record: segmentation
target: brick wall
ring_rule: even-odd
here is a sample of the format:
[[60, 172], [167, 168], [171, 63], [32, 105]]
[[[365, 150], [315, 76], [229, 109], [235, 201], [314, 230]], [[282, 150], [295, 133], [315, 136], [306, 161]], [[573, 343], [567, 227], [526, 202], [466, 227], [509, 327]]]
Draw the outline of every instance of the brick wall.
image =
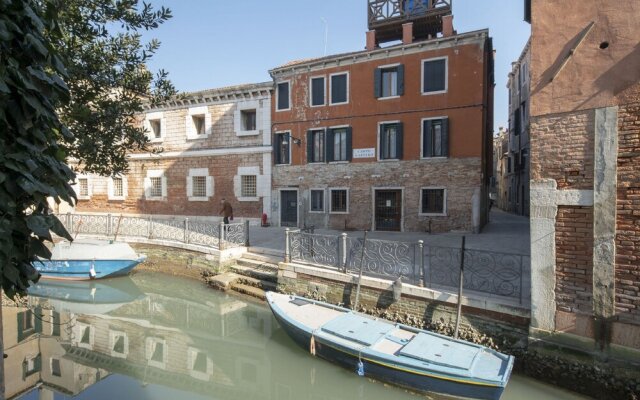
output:
[[593, 177], [594, 131], [595, 115], [593, 109], [566, 114], [531, 118], [531, 180], [548, 178], [555, 179], [559, 189], [593, 189]]
[[637, 103], [638, 95], [635, 102], [620, 107], [618, 124], [619, 132], [617, 212], [616, 253], [616, 312], [622, 319], [640, 322], [640, 102]]
[[592, 310], [592, 289], [593, 251], [593, 209], [589, 207], [579, 207], [559, 206], [556, 222], [556, 302], [558, 311], [590, 314]]

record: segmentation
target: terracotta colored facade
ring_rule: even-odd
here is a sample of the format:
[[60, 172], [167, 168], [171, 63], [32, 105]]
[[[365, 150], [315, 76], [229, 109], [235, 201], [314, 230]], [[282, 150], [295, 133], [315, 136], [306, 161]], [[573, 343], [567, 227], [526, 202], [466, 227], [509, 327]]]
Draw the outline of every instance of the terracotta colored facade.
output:
[[[290, 63], [270, 71], [276, 92], [273, 97], [272, 107], [273, 143], [278, 153], [278, 135], [291, 136], [289, 162], [275, 162], [273, 173], [273, 221], [280, 224], [284, 214], [282, 192], [294, 192], [297, 204], [296, 217], [288, 220], [289, 225], [300, 226], [308, 225], [338, 229], [397, 230], [420, 231], [479, 230], [487, 220], [488, 180], [491, 175], [493, 112], [493, 55], [492, 42], [486, 30], [469, 33], [307, 61]], [[327, 158], [316, 162], [310, 157], [309, 130], [349, 127], [351, 132], [350, 160], [333, 162]], [[427, 156], [424, 152], [424, 120], [446, 118], [448, 122], [448, 147], [446, 156]], [[404, 71], [403, 94], [382, 98], [376, 96], [376, 70], [402, 66]], [[423, 93], [423, 76], [424, 60], [446, 59], [446, 89], [437, 93]], [[384, 159], [381, 143], [381, 124], [398, 122], [402, 124], [401, 156]], [[423, 188], [443, 188], [447, 202], [441, 215], [427, 215], [420, 206]], [[346, 104], [330, 105], [332, 76], [347, 73], [348, 97]], [[400, 196], [391, 200], [398, 209], [392, 218], [398, 219], [390, 229], [381, 222], [385, 200], [378, 197], [378, 191]], [[348, 213], [332, 212], [332, 188], [348, 189]], [[324, 105], [311, 106], [312, 79], [324, 77], [326, 100]], [[278, 110], [279, 84], [287, 82], [290, 90], [290, 108], [284, 111]], [[320, 211], [312, 211], [311, 190], [323, 190], [325, 194], [324, 208]]]

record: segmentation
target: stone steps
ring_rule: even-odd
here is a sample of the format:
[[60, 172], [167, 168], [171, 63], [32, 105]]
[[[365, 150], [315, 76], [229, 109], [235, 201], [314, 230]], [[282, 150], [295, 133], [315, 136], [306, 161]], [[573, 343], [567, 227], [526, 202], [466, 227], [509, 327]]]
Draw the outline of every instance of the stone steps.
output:
[[232, 285], [232, 290], [242, 294], [251, 296], [259, 299], [265, 301], [266, 297], [265, 291], [259, 288], [252, 286], [244, 284], [237, 283]]
[[266, 256], [262, 255], [247, 253], [224, 273], [211, 277], [206, 278], [207, 284], [216, 289], [226, 291], [230, 290], [264, 300], [266, 291], [276, 290], [277, 285], [278, 265], [277, 263], [281, 261], [279, 257]]
[[[277, 285], [276, 281], [266, 281], [246, 276], [243, 276], [238, 279], [237, 283], [241, 284], [255, 287], [261, 289], [265, 291], [272, 291], [276, 289]], [[236, 283], [231, 284], [231, 289], [233, 289], [233, 285]]]

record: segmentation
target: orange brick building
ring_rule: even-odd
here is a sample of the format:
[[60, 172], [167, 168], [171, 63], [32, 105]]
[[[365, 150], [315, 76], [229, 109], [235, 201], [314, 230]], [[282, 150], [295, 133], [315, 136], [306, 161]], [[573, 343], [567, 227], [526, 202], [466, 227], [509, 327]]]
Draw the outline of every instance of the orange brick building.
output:
[[[488, 184], [491, 173], [493, 117], [493, 54], [492, 41], [486, 30], [460, 34], [454, 33], [448, 2], [425, 2], [429, 7], [415, 15], [406, 15], [387, 24], [382, 16], [373, 15], [376, 1], [372, 0], [370, 4], [370, 30], [366, 50], [309, 60], [291, 62], [270, 71], [274, 81], [272, 109], [272, 127], [274, 151], [272, 221], [283, 226], [312, 225], [325, 228], [409, 231], [443, 231], [456, 230], [479, 231], [487, 219]], [[378, 42], [401, 38], [401, 44], [380, 48]]]

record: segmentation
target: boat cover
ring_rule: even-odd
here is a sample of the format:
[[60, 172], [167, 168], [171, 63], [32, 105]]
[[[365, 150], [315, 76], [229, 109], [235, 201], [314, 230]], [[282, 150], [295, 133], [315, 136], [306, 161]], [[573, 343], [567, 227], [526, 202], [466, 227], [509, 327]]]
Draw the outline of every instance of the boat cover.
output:
[[409, 343], [400, 350], [400, 355], [445, 366], [467, 370], [471, 368], [473, 361], [478, 353], [482, 351], [482, 348], [450, 339], [425, 333], [418, 333]]
[[395, 329], [395, 326], [387, 322], [383, 322], [350, 313], [346, 313], [328, 322], [322, 327], [322, 331], [332, 334], [336, 336], [369, 346], [375, 343], [389, 332]]
[[64, 242], [56, 243], [52, 250], [52, 260], [134, 260], [139, 257], [135, 251], [126, 243], [122, 242], [113, 242], [101, 240], [77, 240], [73, 242]]

